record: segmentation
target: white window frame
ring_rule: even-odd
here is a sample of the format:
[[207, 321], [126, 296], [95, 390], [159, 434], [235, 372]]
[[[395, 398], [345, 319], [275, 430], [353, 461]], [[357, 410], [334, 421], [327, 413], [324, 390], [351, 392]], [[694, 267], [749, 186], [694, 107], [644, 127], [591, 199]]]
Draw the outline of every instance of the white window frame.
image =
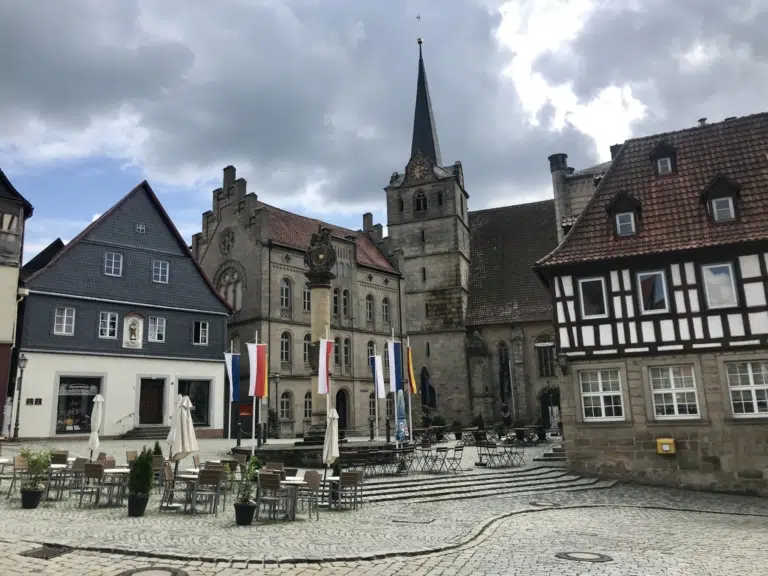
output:
[[[609, 314], [608, 301], [605, 278], [601, 276], [596, 277], [580, 278], [579, 280], [579, 295], [582, 318], [586, 320], [602, 318], [608, 318]], [[583, 284], [587, 282], [592, 282], [595, 281], [600, 281], [602, 288], [605, 312], [601, 314], [586, 315], [583, 294]]]
[[[311, 334], [305, 334], [303, 341], [303, 358], [305, 366], [310, 364], [311, 350]], [[309, 340], [307, 340], [307, 336], [309, 336]]]
[[312, 416], [312, 396], [311, 391], [306, 393], [305, 392], [304, 401], [304, 420], [310, 420]]
[[293, 418], [293, 399], [292, 395], [290, 391], [283, 391], [280, 396], [280, 410], [279, 412], [281, 421], [291, 421]]
[[[738, 296], [734, 271], [732, 263], [728, 262], [723, 263], [711, 264], [701, 266], [701, 275], [704, 286], [707, 308], [708, 310], [738, 307]], [[717, 305], [712, 305], [710, 299], [709, 287], [707, 283], [705, 271], [712, 268], [719, 268], [721, 267], [727, 267], [729, 271], [729, 275], [731, 283], [731, 287], [733, 295], [733, 303]]]
[[[113, 252], [105, 252], [104, 257], [104, 275], [112, 277], [122, 277], [123, 261], [123, 256], [121, 253]], [[115, 273], [115, 269], [117, 269], [117, 273]]]
[[[724, 196], [726, 197], [715, 198], [710, 201], [710, 205], [712, 213], [712, 217], [713, 221], [718, 222], [726, 222], [731, 221], [735, 219], [735, 209], [734, 205], [733, 198], [729, 196]], [[726, 218], [718, 218], [718, 209], [716, 203], [722, 201], [727, 201], [728, 217]]]
[[[651, 409], [655, 420], [701, 420], [701, 409], [699, 403], [697, 386], [694, 365], [690, 364], [679, 364], [677, 365], [653, 366], [648, 366], [648, 377], [651, 394]], [[696, 414], [681, 414], [679, 411], [677, 395], [683, 393], [692, 393], [694, 396], [694, 402], [696, 409]], [[674, 408], [674, 414], [658, 414], [656, 410], [656, 397], [671, 393], [672, 397], [672, 405]], [[678, 380], [689, 377], [687, 375], [676, 378], [672, 372], [676, 369], [681, 369], [685, 368], [690, 370], [691, 387], [676, 386]], [[654, 380], [658, 381], [662, 378], [668, 378], [672, 385], [672, 388], [654, 388]]]
[[658, 158], [656, 162], [657, 167], [657, 171], [659, 175], [663, 175], [668, 174], [672, 172], [672, 161], [671, 157], [664, 157], [662, 158]]
[[166, 319], [163, 317], [155, 317], [150, 316], [149, 321], [148, 342], [164, 343], [166, 340]]
[[370, 392], [368, 399], [368, 408], [369, 418], [375, 418], [377, 410], [376, 404], [377, 400], [375, 392]]
[[[195, 321], [193, 325], [193, 345], [202, 346], [207, 346], [209, 343], [209, 329], [210, 327], [208, 321]], [[195, 341], [196, 333], [199, 332], [199, 336], [199, 341]], [[199, 326], [199, 331], [198, 330], [198, 324]]]
[[345, 368], [351, 368], [352, 360], [352, 353], [351, 349], [352, 345], [351, 339], [347, 337], [343, 339], [342, 343], [343, 349], [343, 364]]
[[342, 293], [342, 313], [345, 318], [349, 317], [349, 311], [350, 293], [348, 289], [344, 289]]
[[[756, 411], [758, 402], [757, 395], [758, 390], [768, 396], [768, 361], [764, 360], [757, 361], [741, 361], [725, 362], [725, 371], [728, 387], [728, 395], [732, 414], [734, 418], [768, 418], [768, 412], [736, 412], [734, 408], [733, 392], [739, 392], [742, 396], [743, 403], [743, 393], [748, 392], [753, 407]], [[731, 375], [729, 366], [746, 365], [749, 384], [745, 385], [741, 384], [735, 385], [731, 384]], [[754, 364], [763, 365], [761, 373], [765, 375], [763, 385], [756, 385], [754, 378]]]
[[[280, 334], [280, 358], [281, 364], [291, 364], [292, 348], [292, 336], [289, 332], [285, 331]], [[282, 338], [287, 334], [288, 335], [287, 339]]]
[[[100, 339], [117, 339], [118, 327], [118, 314], [114, 312], [102, 311], [101, 310], [99, 318], [99, 330], [98, 334]], [[110, 336], [110, 328], [114, 327], [114, 334]], [[105, 326], [106, 321], [106, 332], [103, 330]]]
[[307, 313], [311, 312], [311, 290], [308, 284], [305, 283], [304, 288], [302, 293], [303, 301], [303, 312]]
[[291, 306], [292, 290], [292, 282], [286, 278], [282, 278], [280, 281], [280, 288], [279, 292], [280, 304], [280, 308], [283, 310], [290, 310]]
[[144, 234], [146, 232], [146, 228], [145, 224], [141, 223], [136, 223], [135, 227], [135, 231], [138, 233]]
[[[624, 401], [620, 370], [616, 368], [611, 368], [607, 369], [603, 369], [583, 370], [578, 372], [578, 383], [583, 422], [614, 422], [625, 421], [627, 417], [627, 411], [624, 405]], [[606, 405], [605, 400], [606, 396], [618, 396], [620, 400], [621, 416], [605, 416], [606, 410]], [[582, 375], [588, 373], [598, 373], [598, 379], [599, 391], [595, 392], [584, 392], [583, 385]], [[598, 397], [600, 400], [600, 408], [602, 416], [586, 416], [586, 406], [584, 401], [585, 397]], [[609, 390], [603, 389], [603, 374], [607, 372], [616, 374], [619, 386], [619, 390]]]
[[[667, 287], [665, 274], [663, 270], [650, 271], [638, 272], [636, 276], [637, 294], [640, 310], [642, 315], [664, 314], [669, 312], [669, 295]], [[660, 275], [662, 280], [662, 284], [664, 295], [665, 308], [656, 310], [646, 310], [644, 306], [643, 295], [641, 285], [641, 277], [653, 276], [654, 275]]]
[[168, 261], [162, 260], [152, 260], [152, 280], [154, 283], [167, 284], [169, 283], [169, 270], [170, 266]]
[[[75, 309], [71, 307], [57, 307], [54, 312], [54, 335], [63, 336], [74, 336], [76, 313]], [[68, 330], [68, 322], [71, 318], [71, 321]]]
[[[635, 216], [633, 212], [623, 212], [615, 214], [616, 230], [618, 235], [623, 237], [627, 236], [631, 236], [636, 233]], [[632, 231], [626, 232], [622, 232], [622, 227], [627, 225], [628, 223]], [[621, 222], [622, 218], [627, 216], [629, 217], [629, 222]]]
[[390, 324], [391, 320], [390, 308], [391, 304], [389, 298], [385, 297], [382, 301], [382, 316], [384, 324]]
[[375, 299], [371, 294], [367, 294], [365, 300], [365, 316], [367, 322], [373, 322], [375, 315]]

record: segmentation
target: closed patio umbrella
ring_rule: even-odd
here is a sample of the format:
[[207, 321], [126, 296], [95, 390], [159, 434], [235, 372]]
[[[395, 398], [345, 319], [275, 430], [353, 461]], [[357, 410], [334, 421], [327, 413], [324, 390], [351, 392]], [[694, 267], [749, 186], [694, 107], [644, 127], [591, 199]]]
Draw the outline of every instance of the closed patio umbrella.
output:
[[193, 406], [188, 396], [184, 396], [179, 405], [179, 412], [175, 424], [175, 433], [172, 438], [169, 432], [169, 438], [172, 442], [170, 448], [169, 459], [174, 461], [178, 464], [179, 461], [199, 451], [198, 443], [196, 437], [191, 412]]
[[91, 430], [88, 445], [90, 452], [90, 460], [92, 460], [93, 452], [99, 448], [100, 442], [98, 433], [102, 420], [104, 399], [102, 395], [98, 394], [94, 399], [90, 422]]
[[332, 408], [328, 414], [326, 431], [322, 457], [324, 462], [327, 466], [331, 466], [339, 457], [338, 432], [338, 422], [339, 418], [336, 409]]
[[169, 459], [173, 459], [171, 457], [173, 450], [174, 441], [178, 432], [179, 416], [181, 411], [182, 395], [177, 394], [171, 419], [171, 423], [169, 433], [166, 441], [169, 446]]

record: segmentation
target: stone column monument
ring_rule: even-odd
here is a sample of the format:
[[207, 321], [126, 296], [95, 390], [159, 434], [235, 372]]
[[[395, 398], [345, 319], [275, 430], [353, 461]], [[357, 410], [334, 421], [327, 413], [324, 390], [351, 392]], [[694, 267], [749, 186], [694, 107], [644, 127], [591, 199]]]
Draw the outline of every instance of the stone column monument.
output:
[[[309, 282], [311, 294], [311, 331], [312, 343], [310, 349], [310, 363], [312, 370], [311, 388], [312, 396], [312, 424], [323, 423], [326, 418], [326, 397], [318, 394], [317, 379], [319, 359], [319, 340], [326, 336], [326, 329], [330, 327], [331, 316], [330, 312], [330, 294], [331, 282], [336, 276], [333, 271], [337, 257], [331, 241], [331, 230], [320, 225], [318, 233], [313, 234], [304, 259], [306, 268], [305, 274]], [[335, 399], [331, 390], [331, 405], [335, 406]]]

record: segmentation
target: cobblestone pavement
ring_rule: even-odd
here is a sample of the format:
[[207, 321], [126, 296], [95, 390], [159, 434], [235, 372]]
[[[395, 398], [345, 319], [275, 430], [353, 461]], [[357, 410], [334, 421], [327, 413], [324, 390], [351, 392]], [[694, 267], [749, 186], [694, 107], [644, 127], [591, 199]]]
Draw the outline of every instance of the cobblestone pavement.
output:
[[[704, 576], [730, 574], [765, 575], [768, 544], [768, 505], [762, 500], [646, 488], [622, 486], [596, 493], [538, 495], [539, 500], [560, 505], [554, 508], [534, 507], [526, 500], [500, 502], [484, 500], [490, 512], [505, 508], [507, 516], [492, 521], [469, 542], [449, 550], [410, 557], [398, 556], [370, 561], [262, 564], [259, 560], [247, 562], [222, 558], [220, 562], [180, 561], [75, 551], [48, 561], [25, 558], [17, 554], [35, 548], [34, 544], [6, 536], [0, 539], [0, 571], [3, 575], [32, 574], [54, 574], [62, 576], [115, 575], [131, 569], [170, 567], [183, 570], [191, 576], [238, 574], [353, 575], [467, 575], [565, 576], [588, 575], [619, 576]], [[557, 558], [555, 554], [565, 552], [603, 554], [611, 559], [607, 563], [590, 563]], [[260, 527], [249, 531], [252, 544], [258, 547], [262, 541]], [[355, 538], [349, 529], [337, 531], [337, 541]], [[666, 510], [658, 507], [673, 505], [685, 510]], [[651, 505], [658, 508], [639, 508]]]

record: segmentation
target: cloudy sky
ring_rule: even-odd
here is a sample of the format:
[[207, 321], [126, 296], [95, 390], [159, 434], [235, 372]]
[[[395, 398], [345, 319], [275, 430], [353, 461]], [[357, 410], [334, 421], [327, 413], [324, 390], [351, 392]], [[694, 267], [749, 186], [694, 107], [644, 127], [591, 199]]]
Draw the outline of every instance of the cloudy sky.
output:
[[565, 151], [576, 168], [609, 159], [609, 146], [630, 137], [691, 126], [702, 116], [712, 121], [763, 111], [768, 81], [768, 0], [265, 0], [202, 0], [73, 0], [41, 1], [0, 0], [0, 167], [37, 209], [28, 226], [27, 259], [59, 235], [66, 241], [138, 183], [147, 178], [186, 238], [199, 229], [202, 212], [210, 207], [210, 191], [221, 182], [221, 168], [232, 163], [264, 202], [358, 229], [363, 211], [374, 211], [376, 221], [385, 222], [383, 189], [393, 171], [402, 170], [409, 156], [417, 67], [417, 35], [425, 37], [424, 52], [444, 163], [462, 160], [472, 210], [545, 198], [551, 194], [547, 155]]

